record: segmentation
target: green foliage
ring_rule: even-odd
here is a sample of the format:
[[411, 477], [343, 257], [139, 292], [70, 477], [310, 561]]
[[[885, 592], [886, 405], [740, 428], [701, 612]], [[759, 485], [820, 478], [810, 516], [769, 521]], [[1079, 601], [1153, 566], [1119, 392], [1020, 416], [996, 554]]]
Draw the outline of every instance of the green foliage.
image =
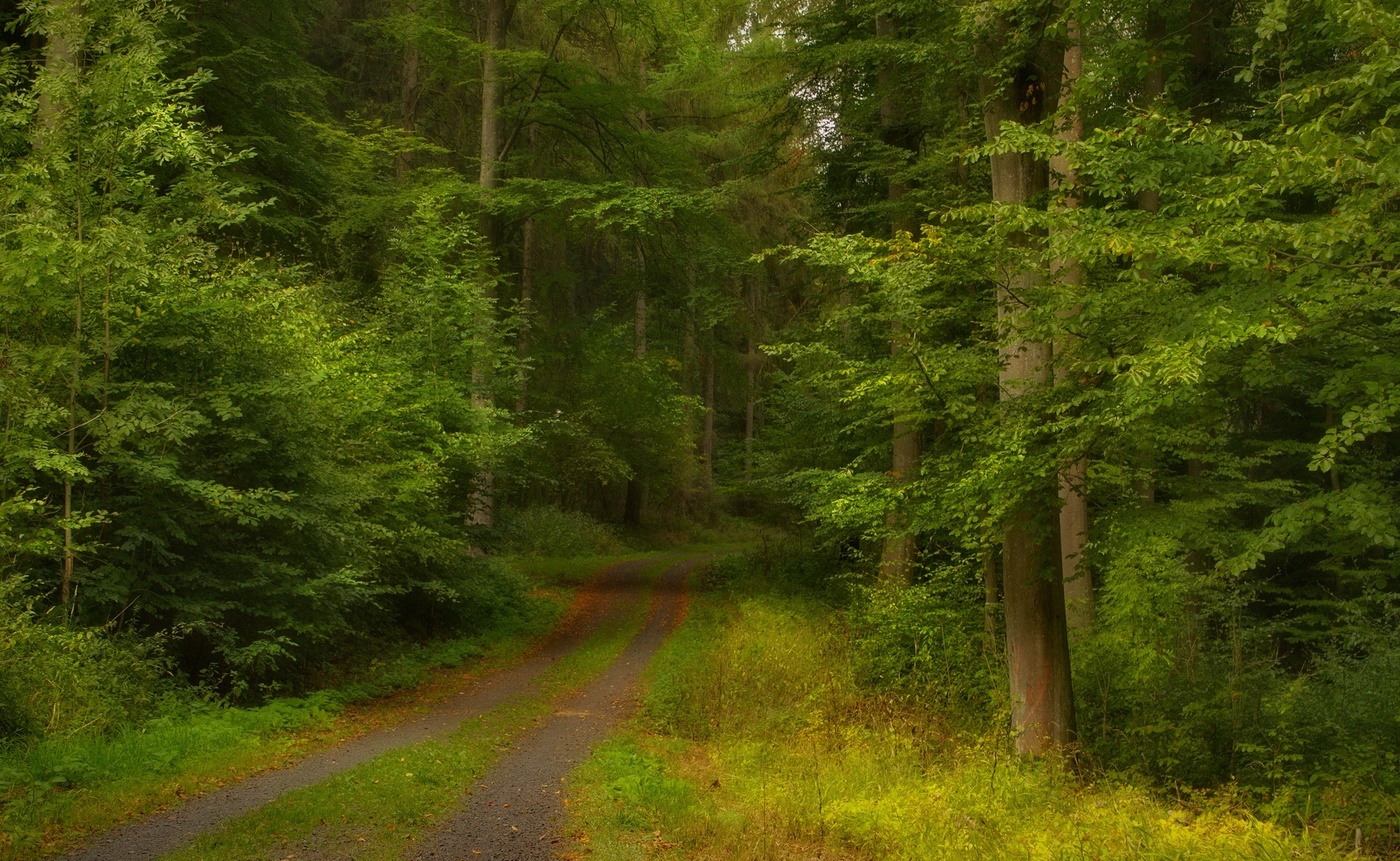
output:
[[[429, 635], [480, 626], [494, 614], [513, 612], [524, 587], [503, 568], [471, 559], [460, 523], [472, 479], [510, 438], [491, 411], [473, 405], [472, 369], [491, 369], [501, 362], [487, 251], [444, 196], [420, 192], [384, 246], [389, 257], [376, 302], [342, 304], [310, 272], [272, 260], [220, 254], [212, 238], [257, 211], [224, 176], [238, 163], [200, 117], [193, 98], [207, 75], [168, 79], [167, 5], [85, 4], [78, 18], [64, 7], [35, 3], [30, 26], [81, 48], [81, 62], [45, 65], [29, 89], [16, 79], [4, 108], [34, 146], [15, 146], [5, 155], [3, 221], [7, 380], [2, 396], [7, 422], [0, 470], [7, 490], [5, 551], [39, 597], [51, 596], [57, 563], [74, 557], [75, 622], [98, 625], [114, 618], [163, 635], [181, 670], [237, 698], [280, 689], [347, 649], [375, 623]], [[71, 486], [73, 545], [56, 541], [56, 520]]]
[[[989, 648], [983, 630], [983, 612], [969, 596], [966, 586], [949, 588], [936, 574], [932, 582], [898, 590], [875, 587], [865, 588], [850, 612], [852, 659], [859, 679], [873, 689], [907, 696], [947, 716], [950, 721], [967, 721], [974, 727], [984, 726], [990, 718], [1000, 717], [998, 689], [1004, 672], [998, 651]], [[956, 572], [966, 579], [966, 570]]]
[[265, 204], [236, 230], [241, 237], [286, 251], [319, 243], [316, 220], [329, 198], [331, 166], [315, 135], [316, 122], [326, 119], [326, 96], [332, 82], [327, 75], [308, 60], [309, 32], [316, 23], [306, 6], [285, 0], [256, 0], [234, 4], [198, 0], [182, 3], [179, 19], [166, 25], [175, 32], [175, 50], [170, 58], [182, 74], [207, 73], [208, 80], [194, 93], [206, 124], [219, 129], [228, 148], [246, 155], [225, 173], [238, 185]]
[[[134, 691], [157, 691], [157, 669], [248, 700], [335, 675], [344, 656], [519, 620], [527, 582], [481, 552], [603, 554], [618, 547], [602, 521], [714, 514], [716, 491], [772, 521], [797, 512], [828, 550], [799, 554], [775, 547], [713, 575], [742, 622], [685, 647], [657, 684], [655, 716], [710, 739], [852, 727], [890, 764], [904, 739], [847, 717], [891, 708], [943, 726], [976, 726], [999, 715], [1001, 677], [986, 652], [980, 574], [1013, 514], [1033, 505], [1049, 535], [1057, 480], [1085, 460], [1097, 626], [1074, 642], [1086, 755], [1170, 787], [1233, 787], [1268, 815], [1336, 828], [1350, 816], [1373, 832], [1395, 790], [1390, 673], [1400, 556], [1397, 163], [1400, 17], [1375, 0], [1099, 5], [814, 3], [792, 8], [734, 3], [517, 4], [499, 61], [505, 103], [481, 105], [482, 44], [461, 4], [25, 0], [12, 14], [0, 62], [0, 546], [17, 656], [4, 670], [6, 733], [114, 729], [134, 718], [94, 674], [152, 637], [161, 647], [125, 668]], [[1039, 68], [1022, 93], [1060, 98], [1054, 118], [984, 144], [979, 94], [1061, 49], [1075, 29], [1084, 37], [1085, 75], [1059, 95]], [[862, 791], [813, 819], [854, 849], [878, 854], [917, 844], [904, 822], [921, 789], [872, 810]], [[989, 162], [1020, 151], [1055, 160], [1056, 184], [1023, 206], [988, 205]], [[912, 531], [922, 548], [917, 587], [898, 593], [863, 590], [875, 546]], [[1025, 341], [1052, 347], [1045, 383], [1004, 392], [999, 365]], [[891, 473], [893, 416], [921, 435], [920, 476]], [[483, 112], [501, 120], [500, 187], [479, 186]], [[751, 682], [791, 693], [807, 717], [739, 693]], [[500, 512], [494, 529], [475, 526], [488, 495]], [[617, 763], [619, 771], [651, 774], [646, 757]], [[1357, 762], [1383, 762], [1369, 785]]]
[[695, 456], [687, 430], [698, 407], [694, 398], [683, 395], [673, 373], [674, 361], [659, 353], [637, 354], [631, 333], [624, 326], [602, 326], [587, 333], [565, 367], [559, 368], [557, 381], [564, 384], [553, 398], [538, 397], [537, 408], [554, 410], [536, 423], [512, 467], [520, 479], [560, 500], [576, 500], [596, 483], [615, 484], [637, 477], [659, 495], [679, 491], [693, 478]]
[[614, 530], [583, 513], [562, 511], [552, 507], [533, 507], [509, 515], [504, 533], [505, 550], [512, 553], [529, 556], [577, 557], [614, 555], [622, 550], [622, 544]]
[[[1119, 8], [1041, 6], [852, 8], [817, 3], [797, 23], [810, 132], [822, 149], [826, 229], [783, 257], [814, 281], [813, 303], [768, 349], [783, 361], [760, 469], [828, 541], [871, 548], [895, 531], [914, 531], [931, 575], [994, 550], [1014, 510], [1032, 504], [1048, 534], [1058, 505], [1043, 491], [1085, 458], [1091, 522], [1085, 555], [1098, 597], [1094, 631], [1076, 635], [1073, 657], [1083, 743], [1099, 761], [1177, 788], [1234, 785], [1271, 817], [1345, 833], [1342, 797], [1373, 848], [1393, 848], [1377, 813], [1393, 796], [1394, 765], [1376, 755], [1394, 736], [1383, 710], [1361, 698], [1342, 703], [1331, 680], [1386, 665], [1397, 587], [1395, 391], [1397, 230], [1395, 138], [1396, 15], [1369, 0], [1253, 5], [1173, 3]], [[973, 641], [981, 590], [949, 591], [937, 574], [907, 594], [871, 603], [869, 674], [904, 685], [954, 664], [965, 681], [977, 658], [946, 647], [924, 652], [956, 618]], [[1044, 53], [1057, 75], [1070, 20], [1081, 29], [1085, 73], [1042, 126], [1005, 125], [996, 141], [978, 147], [980, 117], [947, 104]], [[1053, 186], [1022, 207], [984, 202], [990, 160], [1015, 152], [1053, 159]], [[1025, 342], [1053, 348], [1043, 384], [1008, 390], [997, 366]], [[889, 475], [892, 416], [919, 426], [923, 453], [919, 480]], [[968, 706], [947, 693], [977, 688], [957, 681], [923, 696], [959, 715]], [[946, 38], [984, 46], [981, 54], [953, 59]], [[915, 196], [922, 229], [900, 235]], [[1368, 786], [1346, 763], [1381, 772]], [[1151, 69], [1162, 72], [1164, 92], [1149, 94]], [[1024, 309], [1013, 321], [997, 303]], [[870, 23], [885, 13], [883, 36]]]
[[167, 661], [155, 642], [111, 636], [106, 632], [71, 628], [56, 620], [37, 617], [31, 605], [22, 600], [23, 584], [12, 581], [0, 584], [0, 744], [37, 735], [68, 737], [83, 733], [98, 734], [127, 727], [157, 712], [169, 692]]
[[764, 589], [760, 557], [728, 565], [727, 589], [699, 594], [686, 622], [657, 657], [639, 725], [621, 739], [600, 749], [576, 775], [571, 806], [595, 856], [604, 859], [683, 856], [777, 859], [801, 854], [824, 857], [1050, 859], [1072, 854], [1131, 859], [1345, 857], [1315, 832], [1299, 836], [1233, 808], [1229, 798], [1168, 801], [1111, 776], [1054, 762], [1017, 760], [1002, 731], [958, 732], [915, 700], [876, 695], [860, 681], [863, 644], [847, 634], [842, 612], [821, 601], [796, 602]]
[[686, 811], [696, 803], [697, 790], [691, 783], [668, 774], [665, 763], [625, 739], [606, 744], [595, 753], [588, 767], [598, 772], [596, 779], [604, 783], [607, 795], [615, 812], [615, 828], [633, 830], [666, 827], [679, 820]]

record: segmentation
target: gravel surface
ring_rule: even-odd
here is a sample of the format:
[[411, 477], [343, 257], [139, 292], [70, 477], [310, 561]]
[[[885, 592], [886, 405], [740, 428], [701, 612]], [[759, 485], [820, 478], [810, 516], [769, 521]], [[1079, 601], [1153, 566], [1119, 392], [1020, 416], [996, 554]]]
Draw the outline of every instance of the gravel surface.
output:
[[691, 560], [674, 565], [657, 584], [647, 625], [603, 675], [576, 694], [560, 702], [556, 712], [501, 759], [476, 783], [461, 809], [426, 838], [409, 858], [442, 861], [549, 861], [566, 847], [566, 839], [560, 832], [564, 809], [562, 801], [568, 775], [636, 706], [636, 687], [648, 663], [679, 621], [684, 607], [684, 583], [689, 570], [706, 560]]
[[640, 575], [651, 560], [641, 560], [609, 566], [582, 588], [567, 618], [541, 646], [527, 655], [521, 663], [470, 682], [462, 691], [436, 704], [422, 716], [366, 734], [306, 758], [290, 768], [261, 773], [230, 786], [189, 800], [167, 812], [150, 815], [119, 829], [96, 837], [88, 847], [68, 853], [64, 861], [131, 861], [155, 858], [184, 846], [226, 821], [261, 807], [286, 792], [315, 784], [383, 753], [456, 731], [464, 720], [475, 717], [511, 699], [537, 692], [540, 675], [558, 660], [580, 646], [596, 629], [621, 617], [643, 584]]

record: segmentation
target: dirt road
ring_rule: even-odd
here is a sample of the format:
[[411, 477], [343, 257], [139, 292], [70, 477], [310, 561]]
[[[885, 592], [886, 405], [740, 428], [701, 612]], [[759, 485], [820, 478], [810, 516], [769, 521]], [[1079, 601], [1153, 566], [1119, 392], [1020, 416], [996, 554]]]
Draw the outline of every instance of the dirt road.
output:
[[478, 782], [460, 810], [425, 841], [411, 857], [415, 859], [471, 859], [475, 861], [547, 861], [556, 857], [564, 839], [560, 832], [567, 775], [635, 708], [637, 686], [647, 665], [683, 615], [685, 578], [698, 559], [672, 566], [657, 584], [649, 617], [643, 630], [602, 676], [559, 704], [553, 715], [501, 760]]
[[[147, 861], [182, 847], [229, 820], [256, 810], [284, 793], [317, 783], [387, 752], [456, 731], [464, 721], [480, 715], [512, 699], [539, 693], [539, 679], [551, 665], [577, 648], [603, 626], [620, 621], [647, 591], [641, 572], [652, 562], [645, 560], [611, 565], [582, 588], [568, 616], [548, 639], [518, 665], [480, 678], [418, 718], [370, 733], [304, 759], [293, 767], [264, 773], [188, 801], [168, 813], [152, 815], [96, 839], [87, 847], [64, 856], [65, 861]], [[644, 667], [681, 615], [684, 577], [698, 559], [674, 564], [655, 587], [652, 607], [644, 630], [604, 674], [558, 707], [557, 713], [524, 739], [494, 767], [467, 800], [464, 808], [438, 831], [417, 857], [454, 858], [550, 858], [553, 853], [533, 854], [551, 845], [550, 828], [559, 807], [560, 780], [630, 707], [632, 691]], [[530, 854], [523, 847], [527, 839], [533, 845]]]

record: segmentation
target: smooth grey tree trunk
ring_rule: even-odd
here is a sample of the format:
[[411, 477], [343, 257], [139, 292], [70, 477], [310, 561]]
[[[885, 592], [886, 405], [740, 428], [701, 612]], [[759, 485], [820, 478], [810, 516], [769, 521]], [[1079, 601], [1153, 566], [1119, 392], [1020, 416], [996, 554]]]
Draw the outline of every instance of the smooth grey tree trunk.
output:
[[[1088, 466], [1087, 457], [1080, 457], [1064, 469], [1059, 481], [1061, 555], [1068, 628], [1073, 631], [1092, 628], [1095, 610], [1092, 574], [1084, 558], [1084, 547], [1089, 537], [1090, 519], [1086, 486]], [[1070, 96], [1082, 74], [1083, 62], [1080, 25], [1072, 17], [1067, 23], [1067, 34], [1060, 97]], [[1064, 198], [1066, 208], [1074, 209], [1079, 207], [1078, 178], [1072, 165], [1064, 157], [1056, 156], [1050, 163], [1052, 179], [1067, 191]], [[1059, 283], [1071, 288], [1080, 288], [1084, 285], [1085, 271], [1080, 260], [1072, 258], [1060, 258], [1052, 264], [1053, 275]], [[1083, 118], [1078, 106], [1073, 106], [1067, 124], [1057, 135], [1066, 142], [1077, 143], [1083, 140]], [[1055, 352], [1064, 353], [1072, 349], [1074, 335], [1063, 327]], [[1056, 362], [1056, 382], [1068, 382], [1067, 369], [1063, 363]], [[1077, 306], [1065, 315], [1067, 321], [1079, 314]]]
[[[506, 28], [506, 0], [485, 0], [486, 18], [485, 25], [486, 47], [482, 60], [482, 99], [480, 124], [479, 185], [485, 198], [499, 186], [499, 160], [501, 153], [503, 127], [500, 115], [502, 92], [498, 54], [504, 48]], [[477, 475], [471, 496], [468, 520], [470, 525], [489, 528], [494, 525], [495, 497], [495, 475], [490, 469], [483, 469]], [[488, 409], [494, 404], [491, 392], [491, 372], [486, 359], [480, 357], [473, 368], [472, 404], [479, 409]], [[489, 208], [489, 201], [483, 201], [479, 222], [479, 229], [489, 248], [495, 249], [497, 242], [495, 219]], [[493, 337], [494, 325], [483, 326], [483, 340]]]
[[[1149, 6], [1144, 23], [1144, 37], [1150, 51], [1143, 83], [1143, 102], [1146, 109], [1158, 108], [1165, 94], [1166, 69], [1163, 55], [1166, 32], [1166, 23], [1159, 11]], [[1134, 480], [1134, 488], [1140, 506], [1147, 507], [1155, 503], [1156, 493], [1153, 452], [1148, 447], [1142, 447], [1137, 454], [1138, 475]], [[1160, 192], [1156, 189], [1140, 189], [1137, 195], [1137, 207], [1146, 213], [1155, 214], [1160, 210]]]
[[[401, 71], [400, 92], [400, 128], [411, 135], [417, 132], [418, 105], [422, 87], [420, 73], [421, 53], [416, 43], [411, 41], [405, 48]], [[396, 176], [401, 181], [405, 180], [413, 167], [413, 157], [410, 149], [400, 152], [396, 161]], [[411, 15], [417, 14], [419, 8], [417, 0], [410, 0], [406, 7], [406, 12]]]

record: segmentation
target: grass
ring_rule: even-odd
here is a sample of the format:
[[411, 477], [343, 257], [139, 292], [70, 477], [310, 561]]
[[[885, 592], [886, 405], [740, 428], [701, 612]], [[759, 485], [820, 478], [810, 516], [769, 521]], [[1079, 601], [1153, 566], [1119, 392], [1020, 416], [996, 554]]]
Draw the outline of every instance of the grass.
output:
[[936, 714], [869, 692], [856, 684], [851, 649], [839, 616], [828, 605], [781, 596], [723, 591], [696, 596], [689, 618], [653, 663], [644, 709], [625, 734], [600, 750], [574, 775], [573, 826], [586, 837], [577, 854], [595, 861], [631, 859], [952, 859], [1305, 859], [1354, 858], [1315, 833], [1299, 833], [1257, 819], [1227, 798], [1168, 799], [1110, 775], [1081, 776], [1069, 762], [1016, 760], [1005, 738], [955, 731]]
[[558, 584], [567, 587], [575, 587], [587, 581], [602, 567], [620, 561], [663, 557], [666, 553], [660, 551], [643, 553], [632, 553], [625, 555], [593, 555], [574, 557], [532, 557], [526, 556], [511, 558], [508, 563], [515, 570], [532, 581]]
[[558, 560], [532, 559], [524, 569], [539, 586], [532, 594], [531, 611], [477, 635], [406, 649], [375, 663], [340, 687], [305, 697], [279, 699], [259, 708], [229, 708], [208, 704], [178, 704], [160, 718], [111, 736], [85, 735], [49, 739], [0, 753], [0, 860], [13, 861], [54, 856], [84, 837], [257, 772], [278, 767], [358, 733], [402, 719], [458, 689], [465, 668], [475, 673], [511, 663], [558, 620], [572, 597], [573, 587], [612, 559], [591, 558]]
[[[452, 812], [468, 789], [512, 742], [550, 714], [558, 698], [582, 686], [606, 669], [640, 630], [648, 614], [648, 602], [639, 602], [621, 624], [607, 626], [544, 673], [541, 694], [513, 701], [468, 722], [452, 736], [386, 754], [324, 782], [285, 795], [260, 810], [229, 823], [185, 849], [167, 856], [167, 861], [239, 861], [268, 858], [271, 851], [295, 853], [312, 849], [321, 857], [368, 859], [400, 858], [406, 844], [416, 842], [440, 819]], [[667, 568], [675, 556], [662, 557], [646, 569], [646, 576], [654, 578]]]

